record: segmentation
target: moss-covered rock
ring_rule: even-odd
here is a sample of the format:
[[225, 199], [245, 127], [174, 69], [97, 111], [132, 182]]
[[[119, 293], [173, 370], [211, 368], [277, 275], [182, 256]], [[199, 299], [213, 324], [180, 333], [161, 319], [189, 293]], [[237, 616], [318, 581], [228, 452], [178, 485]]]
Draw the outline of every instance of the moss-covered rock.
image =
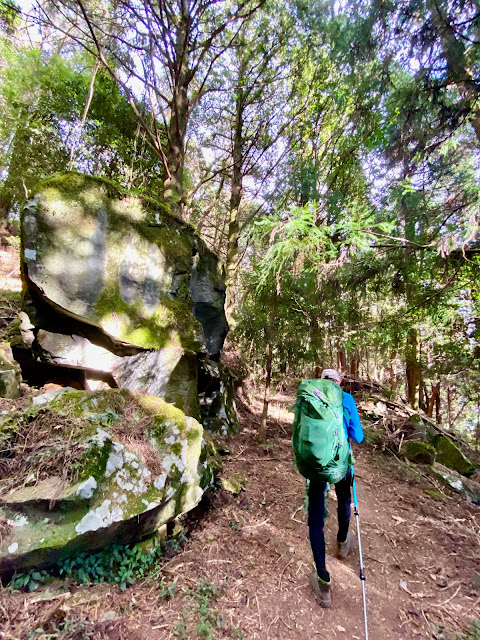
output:
[[406, 441], [403, 450], [404, 457], [412, 462], [419, 464], [426, 464], [431, 465], [435, 462], [436, 452], [434, 447], [426, 442], [414, 441]]
[[159, 349], [169, 346], [179, 347], [195, 352], [205, 350], [217, 354], [221, 348], [226, 331], [223, 303], [225, 289], [218, 260], [199, 239], [192, 228], [168, 212], [165, 206], [133, 195], [105, 180], [72, 173], [48, 179], [39, 184], [33, 197], [24, 207], [22, 215], [22, 276], [27, 286], [51, 306], [65, 314], [98, 327], [117, 341], [149, 349]]
[[16, 378], [15, 371], [11, 369], [5, 370], [0, 370], [0, 397], [7, 398], [16, 398], [20, 396], [20, 388], [18, 382]]
[[[8, 443], [11, 474], [2, 479], [0, 486], [0, 516], [6, 524], [0, 546], [0, 574], [53, 564], [73, 553], [96, 549], [113, 542], [126, 543], [146, 536], [197, 505], [205, 490], [212, 484], [222, 464], [214, 446], [197, 421], [159, 398], [122, 390], [91, 392], [75, 391], [54, 395], [47, 406], [37, 406], [11, 418], [5, 429], [3, 449]], [[30, 434], [37, 428], [46, 440], [31, 452], [28, 462], [22, 458], [23, 453], [15, 447], [16, 438], [23, 438], [26, 428]], [[46, 451], [54, 451], [57, 459], [46, 461]]]
[[437, 461], [447, 467], [467, 477], [471, 476], [475, 471], [475, 467], [473, 464], [453, 442], [448, 436], [439, 434], [434, 438], [434, 446], [437, 452]]
[[[101, 378], [104, 383], [161, 397], [174, 404], [188, 415], [200, 418], [200, 408], [197, 392], [198, 360], [206, 354], [219, 356], [227, 330], [224, 310], [225, 290], [223, 266], [190, 226], [170, 213], [165, 206], [129, 193], [107, 180], [72, 173], [52, 177], [41, 182], [22, 211], [22, 276], [26, 290], [21, 333], [22, 365], [36, 371], [38, 361], [57, 367], [73, 368]], [[236, 423], [232, 398], [228, 396], [226, 408], [219, 417], [223, 425]]]
[[425, 422], [420, 414], [414, 414], [410, 416], [408, 421], [405, 426], [410, 432], [410, 437], [418, 440], [427, 441], [427, 426]]
[[234, 377], [230, 370], [224, 365], [211, 360], [207, 359], [200, 362], [198, 386], [201, 416], [202, 423], [210, 433], [224, 436], [233, 434], [238, 431], [239, 426], [235, 402], [235, 390]]
[[375, 447], [383, 446], [385, 443], [385, 434], [383, 429], [379, 429], [374, 427], [368, 426], [364, 426], [363, 429], [364, 435], [364, 439], [365, 443], [371, 445]]
[[207, 249], [203, 243], [197, 240], [195, 248], [194, 266], [190, 283], [190, 290], [194, 303], [194, 310], [195, 316], [202, 324], [206, 340], [207, 353], [211, 356], [220, 355], [228, 329], [228, 325], [223, 311], [225, 302], [225, 276], [223, 267], [214, 254]]
[[466, 478], [460, 474], [438, 463], [433, 464], [433, 471], [437, 477], [452, 489], [465, 497], [467, 501], [480, 506], [480, 483], [474, 481]]
[[50, 364], [63, 365], [67, 362], [70, 367], [82, 368], [102, 374], [108, 374], [118, 387], [158, 396], [173, 404], [188, 415], [199, 418], [200, 414], [197, 392], [197, 356], [192, 352], [187, 352], [181, 347], [166, 347], [153, 351], [145, 351], [129, 356], [117, 356], [104, 347], [94, 344], [87, 338], [73, 334], [67, 335], [50, 332], [40, 329], [37, 335], [37, 346], [41, 349], [42, 359]]

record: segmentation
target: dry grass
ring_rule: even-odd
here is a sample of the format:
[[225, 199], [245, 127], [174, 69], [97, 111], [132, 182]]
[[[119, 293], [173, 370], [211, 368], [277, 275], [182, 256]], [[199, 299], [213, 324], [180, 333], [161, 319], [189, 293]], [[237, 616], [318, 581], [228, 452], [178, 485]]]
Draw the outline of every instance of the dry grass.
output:
[[3, 435], [0, 453], [3, 456], [0, 461], [0, 482], [2, 493], [24, 485], [28, 478], [30, 484], [35, 485], [41, 480], [54, 476], [62, 478], [64, 482], [75, 481], [77, 471], [76, 464], [80, 461], [85, 450], [85, 444], [76, 442], [75, 438], [79, 430], [79, 422], [68, 418], [59, 416], [47, 410], [43, 410], [30, 419], [23, 414], [11, 432], [6, 431]]
[[[76, 481], [81, 461], [84, 456], [87, 445], [82, 435], [85, 429], [85, 421], [58, 415], [44, 408], [34, 416], [19, 413], [28, 402], [23, 400], [3, 402], [11, 416], [11, 431], [6, 424], [0, 440], [0, 489], [2, 493], [24, 485], [28, 478], [30, 485], [36, 485], [40, 481], [53, 476], [61, 477], [65, 483]], [[117, 410], [122, 411], [117, 422], [106, 427], [110, 431], [112, 438], [136, 454], [143, 464], [148, 467], [153, 474], [160, 474], [162, 470], [162, 463], [157, 453], [153, 449], [146, 434], [153, 418], [149, 416], [139, 417], [137, 404], [129, 402]]]
[[148, 416], [138, 417], [138, 407], [135, 403], [131, 402], [124, 407], [119, 420], [111, 429], [112, 437], [137, 455], [141, 462], [155, 475], [161, 474], [163, 470], [162, 463], [157, 453], [152, 449], [147, 432], [153, 421], [152, 416]]

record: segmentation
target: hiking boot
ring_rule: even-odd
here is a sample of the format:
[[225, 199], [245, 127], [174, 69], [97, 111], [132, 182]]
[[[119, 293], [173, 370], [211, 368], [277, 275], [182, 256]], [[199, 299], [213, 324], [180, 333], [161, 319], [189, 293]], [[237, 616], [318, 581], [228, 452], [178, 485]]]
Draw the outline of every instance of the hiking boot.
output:
[[311, 576], [310, 582], [315, 595], [315, 597], [319, 605], [324, 608], [330, 608], [331, 604], [331, 593], [330, 588], [331, 584], [331, 580], [326, 581], [319, 578], [316, 571], [314, 571]]
[[338, 558], [343, 560], [346, 559], [349, 553], [352, 548], [354, 540], [351, 531], [349, 531], [346, 540], [343, 542], [337, 542], [337, 550], [336, 554]]

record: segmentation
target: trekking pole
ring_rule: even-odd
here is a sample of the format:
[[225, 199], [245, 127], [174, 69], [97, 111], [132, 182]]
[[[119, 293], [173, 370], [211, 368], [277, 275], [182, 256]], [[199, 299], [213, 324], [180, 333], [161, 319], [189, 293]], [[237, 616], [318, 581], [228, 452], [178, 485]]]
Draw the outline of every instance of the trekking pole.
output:
[[361, 539], [360, 524], [358, 508], [358, 504], [355, 481], [354, 468], [352, 464], [351, 468], [354, 509], [356, 520], [358, 543], [360, 566], [359, 574], [362, 585], [363, 598], [364, 616], [365, 636], [365, 640], [368, 640], [368, 627], [367, 614], [365, 577], [362, 552]]

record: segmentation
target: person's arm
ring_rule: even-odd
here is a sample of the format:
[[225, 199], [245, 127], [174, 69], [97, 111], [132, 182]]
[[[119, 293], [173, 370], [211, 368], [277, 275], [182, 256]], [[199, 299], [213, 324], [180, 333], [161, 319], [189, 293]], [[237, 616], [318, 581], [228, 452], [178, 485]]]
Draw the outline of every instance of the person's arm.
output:
[[346, 405], [349, 413], [349, 418], [347, 428], [348, 437], [352, 439], [355, 443], [360, 443], [364, 440], [364, 435], [355, 401], [350, 394], [345, 394]]

